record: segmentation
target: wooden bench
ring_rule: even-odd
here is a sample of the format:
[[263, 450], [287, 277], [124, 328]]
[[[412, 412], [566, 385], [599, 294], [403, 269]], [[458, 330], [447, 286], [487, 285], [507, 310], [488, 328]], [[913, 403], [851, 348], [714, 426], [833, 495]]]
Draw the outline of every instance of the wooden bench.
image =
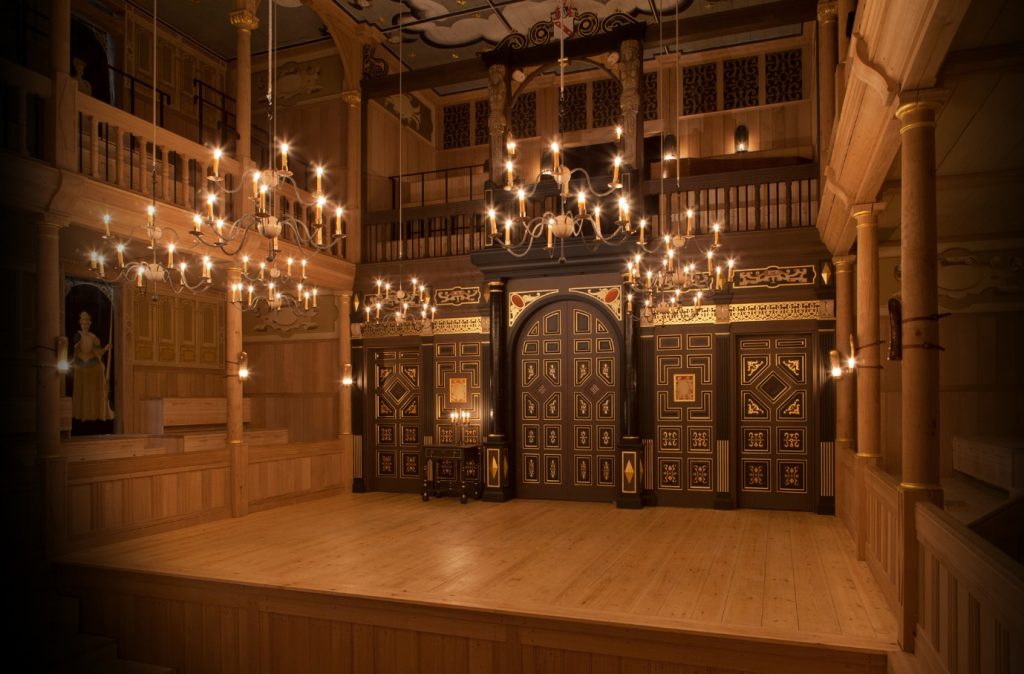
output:
[[1006, 490], [1012, 496], [1024, 493], [1024, 439], [974, 437], [970, 438], [954, 437], [952, 441], [954, 470], [996, 487]]
[[[140, 430], [145, 433], [161, 435], [172, 429], [206, 429], [215, 430], [219, 427], [223, 428], [227, 422], [227, 402], [225, 398], [160, 398], [140, 401], [139, 410]], [[251, 400], [243, 399], [243, 423], [249, 423], [252, 414]]]

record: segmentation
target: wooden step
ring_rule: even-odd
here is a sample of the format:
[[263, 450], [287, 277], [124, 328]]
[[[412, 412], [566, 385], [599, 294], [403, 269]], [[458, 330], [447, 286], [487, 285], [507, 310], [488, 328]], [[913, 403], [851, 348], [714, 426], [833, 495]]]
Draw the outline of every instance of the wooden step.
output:
[[151, 455], [178, 452], [182, 451], [180, 437], [148, 434], [127, 434], [123, 435], [109, 435], [76, 437], [63, 440], [55, 457], [71, 460], [86, 460]]
[[[204, 451], [224, 448], [226, 440], [226, 431], [208, 431], [206, 432], [186, 433], [180, 435], [182, 451], [187, 452]], [[289, 433], [287, 429], [258, 429], [244, 432], [244, 438], [249, 447], [259, 447], [271, 445], [287, 444], [289, 440]]]

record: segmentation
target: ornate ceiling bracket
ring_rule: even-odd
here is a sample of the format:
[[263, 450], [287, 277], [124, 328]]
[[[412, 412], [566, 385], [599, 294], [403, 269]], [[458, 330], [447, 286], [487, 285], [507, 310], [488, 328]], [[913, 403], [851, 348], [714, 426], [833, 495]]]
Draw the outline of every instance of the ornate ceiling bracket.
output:
[[881, 67], [871, 61], [867, 53], [867, 46], [862, 36], [855, 32], [851, 39], [854, 56], [852, 74], [860, 79], [869, 87], [877, 92], [887, 107], [892, 103], [899, 90], [898, 83], [888, 77]]

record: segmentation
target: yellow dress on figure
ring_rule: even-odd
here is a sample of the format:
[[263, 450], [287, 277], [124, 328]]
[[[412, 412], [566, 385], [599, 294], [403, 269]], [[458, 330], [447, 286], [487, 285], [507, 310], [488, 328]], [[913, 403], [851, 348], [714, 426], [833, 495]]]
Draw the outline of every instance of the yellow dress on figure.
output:
[[76, 333], [72, 369], [73, 382], [72, 403], [72, 417], [81, 421], [110, 420], [115, 417], [109, 403], [108, 383], [102, 357], [111, 345], [102, 346], [99, 338], [90, 331], [92, 317], [86, 312], [81, 312], [80, 317], [80, 330]]

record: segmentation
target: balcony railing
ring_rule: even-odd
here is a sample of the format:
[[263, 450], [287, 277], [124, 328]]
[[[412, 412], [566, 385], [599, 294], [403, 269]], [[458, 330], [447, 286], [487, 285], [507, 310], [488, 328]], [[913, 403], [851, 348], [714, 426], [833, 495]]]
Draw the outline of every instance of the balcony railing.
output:
[[[685, 231], [687, 207], [696, 209], [695, 234], [711, 233], [714, 222], [720, 223], [726, 232], [753, 232], [813, 226], [818, 206], [818, 168], [815, 163], [792, 166], [731, 172], [659, 181], [647, 181], [642, 187], [647, 212], [651, 221], [651, 237], [658, 238], [665, 234]], [[483, 214], [486, 206], [482, 198], [428, 205], [407, 201], [402, 213], [404, 229], [399, 229], [397, 209], [365, 213], [363, 223], [363, 261], [369, 263], [394, 261], [400, 259], [421, 259], [470, 254], [488, 245]], [[557, 192], [553, 189], [540, 189], [536, 198], [528, 204], [528, 214], [532, 217], [557, 208]], [[607, 179], [595, 178], [595, 184], [603, 184]]]
[[389, 177], [390, 185], [390, 208], [397, 209], [401, 198], [403, 207], [415, 207], [469, 201], [483, 198], [485, 183], [488, 177], [481, 164], [469, 165], [425, 171]]

